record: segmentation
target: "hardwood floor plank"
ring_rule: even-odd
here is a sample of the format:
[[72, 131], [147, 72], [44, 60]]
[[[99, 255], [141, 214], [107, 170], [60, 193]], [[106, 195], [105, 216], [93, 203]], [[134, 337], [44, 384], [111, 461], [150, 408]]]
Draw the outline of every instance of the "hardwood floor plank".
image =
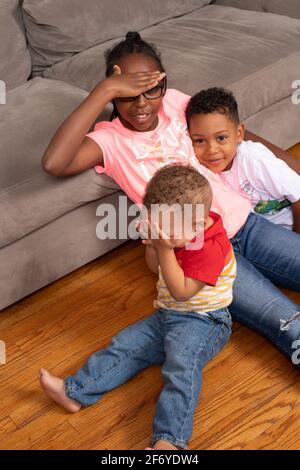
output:
[[[267, 435], [272, 440], [268, 432], [278, 422], [283, 419], [287, 420], [290, 415], [296, 408], [299, 422], [300, 414], [300, 408], [296, 405], [299, 400], [300, 384], [297, 376], [294, 382], [288, 389], [281, 390], [272, 399], [263, 401], [259, 400], [257, 409], [243, 418], [242, 412], [238, 425], [231, 426], [230, 434], [226, 433], [218, 439], [215, 440], [212, 446], [207, 448], [234, 450], [242, 450], [248, 446], [250, 442], [258, 438], [262, 435]], [[298, 438], [295, 436], [290, 436], [294, 441], [294, 445], [300, 445], [298, 432]]]
[[262, 433], [259, 437], [253, 440], [251, 440], [245, 444], [242, 450], [284, 450], [280, 444], [268, 435], [264, 433]]
[[[230, 356], [215, 369], [205, 370], [202, 394], [195, 418], [193, 438], [191, 442], [191, 448], [200, 449], [215, 448], [218, 442], [228, 438], [241, 426], [243, 422], [247, 422], [249, 416], [260, 416], [260, 408], [265, 405], [289, 386], [295, 387], [298, 379], [298, 372], [292, 365], [287, 363], [287, 359], [274, 349], [265, 341], [262, 346], [240, 361], [235, 361]], [[227, 348], [227, 353], [230, 353], [230, 344]], [[225, 348], [219, 356], [226, 352]], [[276, 412], [274, 408], [274, 418], [276, 418]]]
[[[12, 420], [8, 415], [7, 417], [1, 418], [0, 421], [0, 441], [1, 439], [1, 438], [6, 436], [7, 434], [11, 434], [17, 430], [16, 426]], [[0, 445], [0, 449], [1, 451], [1, 447]]]
[[286, 450], [300, 450], [300, 433], [299, 422], [300, 418], [299, 401], [299, 386], [298, 388], [298, 394], [294, 398], [293, 409], [289, 413], [278, 420], [277, 420], [275, 424], [267, 430], [266, 435], [269, 439], [280, 443], [281, 447]]
[[289, 153], [294, 156], [298, 159], [300, 160], [300, 143], [297, 144], [289, 149], [288, 152]]
[[61, 424], [56, 427], [51, 427], [39, 437], [38, 437], [32, 442], [28, 448], [30, 450], [57, 450], [55, 449], [67, 450], [71, 448], [73, 440], [77, 438], [78, 433], [67, 420]]
[[60, 424], [57, 423], [55, 415], [51, 416], [52, 420], [46, 415], [28, 424], [27, 426], [12, 433], [3, 439], [0, 439], [0, 448], [2, 449], [19, 450], [24, 449], [28, 450], [33, 449], [61, 449], [70, 444], [77, 435], [77, 431], [66, 420]]
[[47, 308], [49, 310], [54, 309], [59, 302], [66, 297], [80, 291], [86, 287], [85, 283], [79, 279], [77, 272], [74, 272], [54, 283], [53, 283], [31, 295], [21, 300], [12, 306], [5, 309], [0, 312], [0, 322], [1, 330], [5, 330], [6, 326], [12, 327], [21, 323], [29, 317], [38, 314], [43, 308]]

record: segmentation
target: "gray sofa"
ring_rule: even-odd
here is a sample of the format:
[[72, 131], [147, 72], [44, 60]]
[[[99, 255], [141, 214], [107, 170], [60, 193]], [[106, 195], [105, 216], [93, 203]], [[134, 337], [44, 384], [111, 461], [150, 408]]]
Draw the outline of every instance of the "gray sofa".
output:
[[[118, 240], [99, 241], [96, 236], [96, 209], [100, 202], [113, 202], [117, 207], [120, 190], [114, 182], [104, 175], [97, 175], [93, 169], [75, 177], [57, 178], [46, 174], [41, 167], [41, 157], [58, 126], [104, 76], [104, 51], [122, 38], [128, 30], [138, 30], [146, 40], [154, 43], [160, 50], [168, 75], [168, 85], [192, 94], [202, 88], [221, 85], [233, 89], [239, 101], [242, 117], [250, 130], [284, 148], [299, 142], [300, 105], [291, 103], [292, 81], [300, 78], [300, 0], [218, 0], [84, 0], [1, 0], [0, 17], [0, 72], [1, 86], [6, 85], [6, 104], [1, 94], [0, 115], [0, 140], [1, 144], [0, 183], [0, 310], [96, 258], [122, 242]], [[108, 119], [108, 109], [97, 119]]]

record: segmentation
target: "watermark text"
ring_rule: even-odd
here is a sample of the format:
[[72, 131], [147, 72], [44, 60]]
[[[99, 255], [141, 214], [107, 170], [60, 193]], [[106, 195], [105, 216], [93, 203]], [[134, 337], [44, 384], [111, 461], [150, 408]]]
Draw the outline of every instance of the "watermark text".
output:
[[[170, 205], [164, 204], [152, 204], [151, 208], [147, 208], [143, 205], [127, 205], [128, 200], [126, 196], [120, 196], [119, 199], [118, 211], [113, 204], [107, 203], [99, 205], [96, 211], [96, 215], [102, 218], [96, 225], [96, 234], [98, 239], [103, 240], [109, 239], [112, 240], [138, 239], [138, 238], [155, 240], [160, 239], [186, 240], [185, 247], [190, 250], [201, 249], [203, 245], [205, 220], [204, 215], [204, 204], [184, 204], [184, 206], [177, 204]], [[149, 226], [145, 230], [145, 223]]]
[[6, 363], [6, 346], [5, 342], [0, 340], [0, 365], [5, 365]]
[[2, 104], [6, 104], [6, 85], [4, 81], [0, 80], [0, 105]]
[[292, 88], [296, 90], [293, 92], [291, 97], [292, 103], [297, 105], [300, 104], [300, 80], [295, 80], [292, 84]]

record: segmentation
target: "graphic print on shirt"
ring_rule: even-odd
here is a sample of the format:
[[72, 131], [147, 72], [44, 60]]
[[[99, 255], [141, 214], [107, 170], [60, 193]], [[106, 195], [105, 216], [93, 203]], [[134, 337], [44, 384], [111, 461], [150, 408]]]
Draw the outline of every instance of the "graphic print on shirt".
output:
[[253, 208], [254, 212], [261, 214], [267, 214], [274, 215], [287, 207], [291, 206], [291, 202], [287, 199], [281, 200], [270, 199], [266, 199], [265, 195], [261, 194], [259, 191], [254, 188], [248, 180], [244, 180], [240, 185], [240, 189], [244, 192], [251, 198], [251, 202], [256, 205]]
[[174, 163], [180, 160], [182, 163], [182, 156], [187, 162], [189, 158], [190, 153], [188, 145], [188, 140], [187, 138], [188, 134], [186, 125], [175, 117], [172, 122], [173, 126], [169, 126], [165, 133], [159, 137], [155, 143], [150, 145], [142, 143], [137, 145], [136, 147], [132, 149], [136, 159], [139, 163], [153, 159], [157, 161], [161, 167], [169, 164]]

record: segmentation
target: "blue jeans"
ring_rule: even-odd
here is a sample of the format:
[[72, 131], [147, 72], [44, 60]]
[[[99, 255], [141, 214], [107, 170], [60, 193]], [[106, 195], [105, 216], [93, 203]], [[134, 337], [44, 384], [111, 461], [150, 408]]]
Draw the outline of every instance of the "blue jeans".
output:
[[180, 312], [172, 310], [159, 309], [152, 315], [126, 328], [113, 338], [111, 343], [108, 347], [93, 354], [79, 371], [73, 376], [65, 379], [65, 387], [67, 395], [84, 406], [92, 405], [101, 398], [103, 394], [123, 384], [143, 369], [155, 364], [162, 364], [162, 373], [164, 381], [164, 387], [160, 395], [157, 405], [153, 428], [152, 444], [158, 440], [163, 439], [180, 448], [185, 448], [192, 432], [193, 418], [202, 383], [202, 370], [205, 364], [216, 355], [229, 339], [231, 332], [231, 318], [227, 309], [219, 309], [205, 316], [192, 312]]
[[250, 214], [245, 224], [231, 241], [237, 258], [237, 276], [233, 289], [233, 302], [229, 308], [230, 313], [234, 319], [264, 335], [293, 360], [294, 364], [300, 366], [293, 359], [297, 342], [299, 350], [300, 341], [300, 306], [294, 303], [276, 288], [274, 284], [300, 292], [300, 235], [272, 223], [258, 215]]

